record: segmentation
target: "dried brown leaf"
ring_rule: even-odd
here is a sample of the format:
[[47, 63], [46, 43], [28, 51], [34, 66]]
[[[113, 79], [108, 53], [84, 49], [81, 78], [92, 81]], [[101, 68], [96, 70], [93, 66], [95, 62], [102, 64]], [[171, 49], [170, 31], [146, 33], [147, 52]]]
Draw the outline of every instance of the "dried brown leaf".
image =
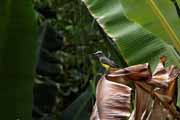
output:
[[[145, 81], [145, 83], [141, 82], [135, 82], [136, 86], [136, 108], [131, 116], [129, 120], [139, 120], [143, 119], [148, 120], [154, 120], [158, 119], [165, 120], [177, 119], [179, 115], [178, 114], [175, 107], [177, 100], [177, 78], [179, 74], [179, 70], [174, 66], [173, 66], [166, 68], [164, 67], [166, 59], [167, 58], [162, 57], [160, 58], [160, 62], [157, 66], [151, 80]], [[144, 104], [144, 100], [148, 102], [148, 104]], [[143, 91], [145, 91], [146, 92], [142, 94]], [[151, 87], [147, 87], [150, 85], [151, 85]], [[149, 95], [149, 96], [147, 95], [148, 93]], [[149, 98], [148, 100], [146, 99]]]
[[130, 115], [130, 102], [131, 88], [125, 85], [118, 83], [117, 83], [107, 80], [105, 76], [104, 75], [98, 83], [97, 88], [96, 103], [94, 107], [93, 112], [91, 116], [91, 120], [118, 120], [122, 118], [127, 117]]
[[177, 78], [179, 74], [179, 70], [173, 65], [167, 68], [164, 67], [167, 58], [163, 55], [160, 59], [160, 63], [157, 66], [153, 74], [152, 74], [148, 63], [136, 65], [121, 69], [111, 70], [107, 74], [102, 77], [97, 86], [96, 102], [91, 116], [91, 120], [118, 120], [122, 118], [130, 116], [130, 99], [131, 89], [126, 85], [129, 81], [133, 81], [136, 87], [135, 104], [135, 108], [130, 117], [129, 120], [153, 120], [180, 119], [180, 114], [176, 111], [177, 93]]

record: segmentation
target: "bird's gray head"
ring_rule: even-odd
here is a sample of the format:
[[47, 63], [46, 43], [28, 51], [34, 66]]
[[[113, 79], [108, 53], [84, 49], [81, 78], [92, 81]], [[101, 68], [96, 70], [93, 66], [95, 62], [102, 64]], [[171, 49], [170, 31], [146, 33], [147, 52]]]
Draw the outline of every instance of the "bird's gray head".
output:
[[104, 53], [102, 51], [98, 51], [92, 54], [99, 58], [100, 57], [104, 56]]

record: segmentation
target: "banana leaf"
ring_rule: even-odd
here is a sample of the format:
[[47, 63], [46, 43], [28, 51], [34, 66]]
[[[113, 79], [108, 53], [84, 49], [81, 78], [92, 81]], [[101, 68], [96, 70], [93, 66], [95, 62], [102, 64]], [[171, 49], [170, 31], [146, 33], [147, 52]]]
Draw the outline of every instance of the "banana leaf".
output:
[[[136, 106], [134, 111], [133, 109], [133, 114], [131, 114], [131, 116], [129, 120], [138, 119], [145, 119], [150, 120], [159, 119], [163, 120], [170, 119], [175, 119], [180, 117], [180, 113], [176, 110], [177, 96], [177, 78], [179, 74], [180, 71], [173, 65], [167, 68], [165, 68], [165, 61], [160, 61], [160, 62], [157, 66], [152, 76], [151, 80], [144, 82], [135, 81], [136, 89]], [[165, 84], [167, 84], [167, 86], [161, 86]], [[159, 84], [162, 84], [160, 87]]]
[[[140, 24], [144, 27], [149, 30], [154, 34], [159, 37], [168, 42], [171, 42], [169, 37], [165, 30], [163, 28], [158, 16], [157, 17], [150, 6], [150, 0], [139, 0], [138, 2], [134, 0], [121, 0], [121, 1], [128, 16], [128, 18], [132, 20], [133, 21], [135, 21]], [[157, 5], [159, 9], [167, 20], [170, 25], [175, 32], [178, 37], [180, 38], [180, 33], [179, 29], [180, 25], [180, 21], [174, 5], [172, 1], [173, 0], [154, 0], [155, 4]], [[180, 0], [176, 0], [179, 4], [180, 6]], [[142, 7], [139, 7], [140, 6]]]
[[94, 106], [92, 114], [90, 118], [90, 120], [111, 120], [109, 119], [118, 120], [121, 118], [125, 118], [129, 116], [130, 114], [130, 102], [131, 92], [131, 88], [123, 84], [115, 83], [117, 82], [112, 82], [116, 77], [115, 78], [114, 76], [112, 81], [109, 81], [106, 77], [107, 76], [102, 76], [98, 83], [97, 87], [96, 98], [96, 102]]
[[180, 118], [180, 113], [176, 110], [177, 94], [177, 78], [180, 73], [179, 69], [178, 69], [173, 65], [167, 68], [164, 67], [166, 59], [162, 57], [153, 74], [151, 71], [149, 64], [141, 64], [115, 70], [111, 70], [103, 76], [99, 81], [97, 86], [96, 97], [96, 101], [90, 120], [107, 120], [111, 119], [115, 120], [124, 119], [125, 117], [129, 117], [130, 113], [130, 99], [131, 89], [127, 85], [129, 81], [133, 81], [136, 87], [135, 108], [133, 111], [129, 120], [138, 120], [142, 119], [151, 120], [159, 119], [163, 120], [170, 119], [170, 120]]
[[[180, 46], [174, 46], [173, 42], [179, 43], [178, 39], [174, 40], [170, 39], [164, 40], [169, 34], [161, 31], [165, 30], [160, 26], [155, 24], [159, 24], [157, 19], [154, 23], [148, 23], [154, 20], [150, 19], [155, 17], [152, 12], [150, 14], [151, 8], [143, 5], [147, 2], [140, 0], [142, 1], [128, 0], [91, 0], [83, 0], [83, 1], [89, 10], [92, 15], [96, 20], [102, 28], [107, 35], [112, 39], [116, 46], [118, 52], [123, 58], [126, 63], [130, 66], [136, 64], [146, 63], [146, 62], [150, 64], [153, 71], [158, 62], [159, 57], [163, 55], [168, 56], [167, 65], [173, 64], [180, 68], [180, 56], [178, 52], [180, 52], [178, 48]], [[146, 13], [146, 19], [148, 22], [141, 19], [139, 19], [143, 21], [143, 25], [148, 24], [149, 26], [154, 25], [151, 29], [147, 28], [152, 31], [150, 31], [142, 27], [134, 17], [130, 16], [130, 18], [134, 18], [129, 20], [129, 15], [128, 11], [134, 11], [133, 15], [138, 17]], [[174, 11], [170, 10], [168, 14], [166, 14], [166, 18], [171, 18], [170, 22], [172, 22], [176, 28], [174, 30], [178, 34], [179, 22], [177, 22], [178, 17], [173, 17], [170, 15], [175, 15]], [[180, 90], [179, 88], [178, 95], [178, 105], [180, 105]], [[128, 3], [128, 2], [137, 3], [134, 5]], [[159, 7], [164, 4], [158, 4]], [[147, 9], [148, 13], [143, 9]], [[154, 30], [158, 29], [157, 31], [153, 31]], [[171, 4], [170, 2], [166, 4]], [[157, 34], [152, 34], [156, 32]], [[180, 88], [180, 83], [178, 87]], [[142, 8], [142, 10], [139, 9]], [[141, 21], [140, 22], [142, 25]]]
[[0, 75], [1, 83], [0, 87], [1, 109], [1, 119], [8, 120], [12, 119], [21, 120], [32, 120], [32, 93], [34, 74], [36, 59], [36, 44], [37, 46], [36, 37], [36, 23], [35, 16], [33, 11], [32, 0], [1, 0], [0, 3], [0, 47]]
[[93, 95], [92, 91], [90, 87], [88, 87], [77, 99], [62, 112], [58, 119], [63, 120], [88, 120], [90, 115], [91, 108], [90, 107], [92, 106], [91, 102]]

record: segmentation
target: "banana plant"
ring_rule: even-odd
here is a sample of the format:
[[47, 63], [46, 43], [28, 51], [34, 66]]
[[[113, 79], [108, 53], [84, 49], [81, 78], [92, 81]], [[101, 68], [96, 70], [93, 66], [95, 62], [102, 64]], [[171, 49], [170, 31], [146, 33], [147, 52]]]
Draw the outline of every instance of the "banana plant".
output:
[[[168, 66], [172, 63], [178, 66], [179, 62], [179, 54], [173, 45], [173, 43], [169, 36], [169, 35], [161, 25], [162, 24], [168, 25], [158, 19], [161, 17], [151, 10], [155, 8], [150, 4], [153, 2], [141, 0], [137, 1], [133, 0], [113, 0], [109, 1], [105, 0], [83, 0], [83, 1], [89, 10], [92, 15], [103, 29], [100, 29], [102, 34], [106, 33], [108, 36], [104, 35], [105, 42], [108, 44], [108, 49], [112, 54], [115, 61], [124, 67], [133, 65], [141, 63], [150, 62], [150, 64], [153, 69], [154, 70], [158, 62], [161, 55], [166, 55], [168, 58]], [[178, 32], [179, 20], [173, 5], [171, 1], [159, 2], [158, 7], [165, 17], [177, 36], [180, 34]], [[78, 98], [71, 106], [64, 111], [62, 115], [63, 115], [62, 119], [67, 119], [67, 118], [75, 120], [85, 119], [89, 119], [89, 116], [83, 117], [85, 111], [84, 106], [79, 104], [80, 106], [79, 108], [77, 104]], [[92, 119], [97, 117], [96, 113], [92, 113]], [[88, 95], [82, 100], [84, 104], [87, 98], [89, 98]], [[96, 111], [96, 106], [93, 110]], [[70, 116], [67, 116], [72, 113], [74, 113]], [[164, 2], [166, 4], [160, 4]], [[162, 9], [166, 7], [167, 9]], [[163, 12], [162, 10], [167, 10]]]
[[[115, 70], [109, 70], [100, 80], [97, 85], [96, 100], [93, 111], [91, 115], [90, 120], [107, 120], [111, 119], [116, 120], [122, 119], [126, 117], [130, 117], [129, 120], [138, 120], [142, 119], [151, 120], [159, 119], [163, 120], [170, 119], [174, 120], [175, 119], [179, 119], [180, 115], [179, 111], [176, 109], [177, 95], [177, 78], [180, 72], [174, 65], [169, 66], [171, 67], [165, 68], [164, 66], [166, 62], [166, 57], [162, 56], [159, 63], [156, 68], [152, 75], [149, 63], [141, 64]], [[131, 89], [127, 85], [131, 80], [135, 85], [135, 108], [130, 116], [130, 99]]]
[[[180, 43], [179, 36], [180, 22], [175, 9], [171, 1], [167, 0], [162, 0], [157, 2], [156, 0], [141, 0], [137, 2], [136, 0], [105, 0], [83, 0], [89, 11], [104, 31], [112, 40], [115, 44], [119, 55], [120, 54], [128, 66], [149, 62], [153, 71], [158, 63], [158, 59], [163, 55], [168, 57], [167, 65], [173, 64], [180, 68]], [[178, 98], [178, 105], [180, 105], [180, 79], [178, 82], [179, 93]]]
[[[32, 0], [0, 0], [0, 23], [1, 21], [0, 30], [0, 70], [1, 90], [0, 94], [1, 100], [1, 119], [30, 120], [32, 119], [31, 115], [32, 111], [32, 89], [35, 70], [36, 56], [36, 48], [37, 44], [36, 37], [36, 24], [35, 15], [33, 11]], [[14, 111], [15, 113], [15, 119], [14, 116]]]

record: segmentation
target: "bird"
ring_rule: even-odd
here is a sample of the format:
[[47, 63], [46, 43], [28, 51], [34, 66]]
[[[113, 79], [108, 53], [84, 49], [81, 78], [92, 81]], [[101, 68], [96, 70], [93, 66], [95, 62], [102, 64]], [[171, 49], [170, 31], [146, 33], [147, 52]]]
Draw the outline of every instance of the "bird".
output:
[[105, 55], [102, 51], [98, 51], [92, 54], [95, 55], [99, 60], [102, 66], [107, 70], [109, 70], [111, 68], [120, 68], [120, 66], [118, 65], [112, 60], [105, 56]]

